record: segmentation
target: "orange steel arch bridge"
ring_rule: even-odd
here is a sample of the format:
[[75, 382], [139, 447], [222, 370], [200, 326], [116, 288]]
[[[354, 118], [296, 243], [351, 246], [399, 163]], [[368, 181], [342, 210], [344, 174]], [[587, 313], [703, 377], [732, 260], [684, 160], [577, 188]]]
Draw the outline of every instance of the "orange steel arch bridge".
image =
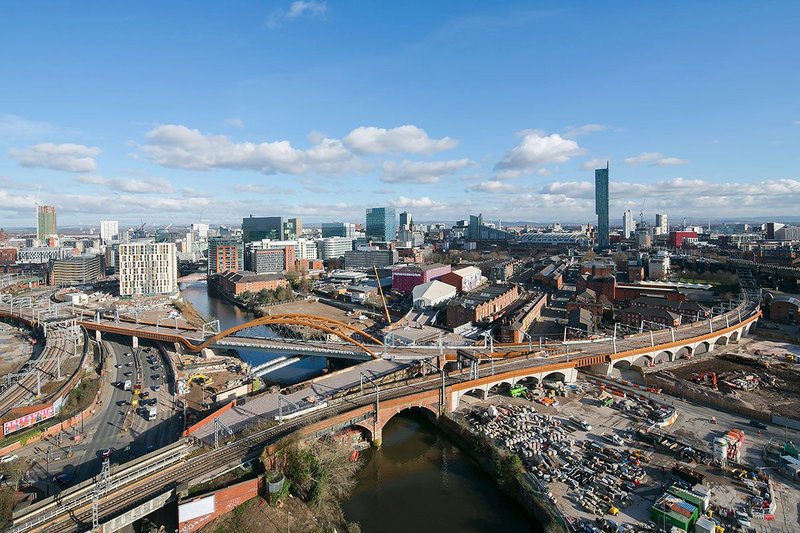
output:
[[[93, 330], [108, 333], [125, 335], [166, 342], [178, 342], [189, 351], [196, 353], [242, 330], [258, 326], [296, 326], [305, 327], [333, 335], [357, 347], [375, 359], [379, 357], [373, 350], [375, 346], [382, 346], [383, 342], [368, 333], [352, 325], [337, 320], [306, 314], [278, 314], [264, 316], [232, 327], [201, 340], [194, 341], [186, 336], [191, 330], [172, 330], [168, 328], [142, 324], [135, 325], [127, 321], [118, 323], [113, 321], [83, 321], [78, 323], [88, 330]], [[354, 336], [358, 336], [362, 340], [357, 340]]]

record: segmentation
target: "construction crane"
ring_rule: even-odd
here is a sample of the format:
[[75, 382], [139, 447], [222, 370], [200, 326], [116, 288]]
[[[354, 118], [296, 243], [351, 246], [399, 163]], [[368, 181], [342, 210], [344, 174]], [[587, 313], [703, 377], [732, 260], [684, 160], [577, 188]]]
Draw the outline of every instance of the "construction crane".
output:
[[379, 293], [384, 307], [386, 321], [387, 325], [391, 324], [391, 318], [388, 309], [385, 297], [383, 292], [379, 275], [377, 269], [376, 265], [373, 265], [374, 272], [376, 277], [376, 281], [378, 288]]

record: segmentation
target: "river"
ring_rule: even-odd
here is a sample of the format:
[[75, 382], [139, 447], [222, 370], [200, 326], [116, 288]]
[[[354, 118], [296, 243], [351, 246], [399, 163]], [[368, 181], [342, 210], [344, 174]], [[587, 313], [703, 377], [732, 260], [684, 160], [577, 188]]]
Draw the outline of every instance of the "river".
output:
[[[209, 292], [206, 282], [181, 284], [180, 288], [182, 296], [193, 305], [200, 314], [205, 317], [219, 320], [221, 330], [255, 319], [255, 315]], [[294, 364], [272, 372], [265, 377], [266, 381], [286, 385], [296, 383], [320, 375], [326, 367], [326, 360], [322, 357], [309, 356]], [[238, 349], [237, 352], [243, 360], [254, 366], [284, 355], [259, 350], [245, 349]], [[265, 337], [276, 335], [266, 326], [260, 326], [246, 330], [247, 334]]]
[[[401, 414], [391, 419], [384, 428], [382, 448], [362, 452], [363, 467], [358, 473], [356, 486], [351, 496], [343, 505], [347, 520], [359, 522], [364, 533], [425, 532], [482, 532], [496, 530], [506, 532], [538, 532], [542, 530], [523, 508], [501, 493], [490, 477], [466, 454], [449, 440], [428, 420], [417, 414]], [[193, 283], [181, 286], [182, 295], [204, 316], [219, 320], [222, 329], [253, 319], [254, 315], [235, 306], [223, 299], [208, 293], [206, 283]], [[296, 382], [321, 372], [325, 365], [324, 358], [313, 357], [271, 374], [269, 378], [280, 383]], [[240, 357], [254, 365], [278, 356], [259, 351], [241, 350]], [[267, 336], [271, 333], [266, 328], [257, 334]]]

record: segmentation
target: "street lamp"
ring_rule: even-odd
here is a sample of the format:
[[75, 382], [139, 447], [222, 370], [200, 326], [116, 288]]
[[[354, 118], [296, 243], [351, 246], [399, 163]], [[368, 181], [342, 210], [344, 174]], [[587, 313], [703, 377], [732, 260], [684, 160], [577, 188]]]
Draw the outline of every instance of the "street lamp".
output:
[[156, 333], [158, 333], [159, 329], [160, 322], [163, 320], [168, 320], [171, 318], [168, 316], [166, 317], [162, 317], [157, 319], [156, 326]]

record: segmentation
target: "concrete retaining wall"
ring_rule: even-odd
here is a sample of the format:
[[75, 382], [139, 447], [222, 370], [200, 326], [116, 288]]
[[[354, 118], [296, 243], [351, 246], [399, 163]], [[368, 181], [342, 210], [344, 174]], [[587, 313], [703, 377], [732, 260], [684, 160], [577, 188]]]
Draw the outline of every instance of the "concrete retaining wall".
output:
[[664, 392], [676, 397], [691, 400], [703, 405], [714, 407], [724, 411], [733, 412], [757, 420], [770, 421], [771, 417], [770, 413], [752, 408], [744, 405], [735, 399], [725, 397], [720, 393], [711, 389], [699, 390], [684, 383], [677, 383], [671, 380], [660, 377], [653, 374], [646, 374], [645, 379], [648, 386], [656, 388], [661, 388]]

